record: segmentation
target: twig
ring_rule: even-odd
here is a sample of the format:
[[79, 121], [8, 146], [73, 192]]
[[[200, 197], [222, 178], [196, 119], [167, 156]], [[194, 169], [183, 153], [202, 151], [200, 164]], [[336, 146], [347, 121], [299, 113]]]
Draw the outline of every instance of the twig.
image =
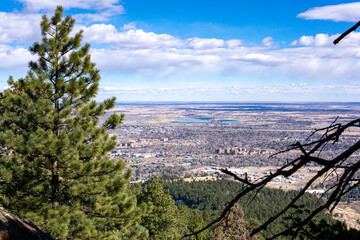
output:
[[358, 22], [352, 27], [339, 36], [338, 38], [333, 41], [333, 42], [335, 45], [339, 43], [342, 39], [350, 33], [356, 30], [360, 25], [360, 21]]

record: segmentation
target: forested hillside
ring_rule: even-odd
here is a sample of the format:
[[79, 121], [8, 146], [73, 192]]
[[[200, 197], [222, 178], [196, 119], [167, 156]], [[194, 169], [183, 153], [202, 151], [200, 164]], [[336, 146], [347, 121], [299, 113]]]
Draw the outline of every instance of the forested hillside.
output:
[[[193, 209], [198, 209], [208, 212], [211, 218], [218, 216], [224, 207], [242, 187], [240, 183], [223, 179], [214, 181], [197, 181], [187, 182], [180, 179], [178, 180], [169, 180], [164, 183], [164, 187], [179, 205], [183, 204]], [[240, 201], [239, 204], [243, 210], [246, 228], [250, 230], [258, 226], [286, 206], [296, 195], [298, 191], [290, 191], [286, 192], [278, 189], [263, 188], [256, 196], [250, 195]], [[347, 231], [345, 225], [332, 219], [328, 213], [322, 212], [313, 222], [308, 230], [322, 237], [326, 236], [328, 237], [319, 239], [328, 239], [329, 236], [336, 236], [340, 239], [356, 239], [360, 237], [360, 233], [354, 230]], [[261, 232], [260, 237], [270, 237], [284, 228], [293, 221], [299, 221], [303, 213], [312, 209], [324, 201], [310, 194], [305, 194], [299, 201], [298, 208], [295, 208], [283, 218], [276, 221], [265, 231]], [[345, 236], [352, 238], [344, 238]], [[287, 239], [291, 237], [283, 237]]]

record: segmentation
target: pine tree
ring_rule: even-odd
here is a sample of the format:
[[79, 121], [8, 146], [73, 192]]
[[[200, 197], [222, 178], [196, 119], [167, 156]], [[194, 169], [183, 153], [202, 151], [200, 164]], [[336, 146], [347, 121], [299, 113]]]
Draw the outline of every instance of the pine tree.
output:
[[[184, 204], [182, 204], [178, 206], [178, 208], [180, 217], [179, 220], [179, 225], [184, 227], [183, 228], [184, 230], [182, 234], [184, 236], [192, 233], [205, 227], [211, 220], [211, 219], [207, 211], [205, 210], [192, 209], [188, 207]], [[203, 240], [210, 239], [211, 235], [211, 231], [207, 230], [195, 236], [192, 236], [184, 239], [190, 239]]]
[[168, 192], [164, 192], [163, 185], [163, 181], [154, 176], [144, 188], [138, 196], [139, 203], [149, 204], [150, 206], [149, 212], [144, 215], [142, 219], [142, 225], [146, 227], [149, 232], [149, 238], [158, 240], [165, 239], [180, 239], [183, 235], [183, 224], [179, 222], [180, 218], [179, 212], [176, 205], [174, 201], [171, 197]]
[[129, 184], [131, 171], [124, 172], [124, 163], [111, 161], [106, 154], [115, 147], [116, 137], [109, 137], [107, 130], [115, 127], [123, 121], [123, 115], [112, 114], [100, 125], [100, 117], [115, 104], [115, 98], [109, 99], [98, 105], [94, 99], [97, 93], [100, 78], [99, 71], [91, 61], [89, 51], [91, 47], [87, 44], [81, 44], [82, 30], [71, 37], [74, 21], [70, 16], [63, 18], [63, 9], [59, 6], [51, 20], [44, 15], [41, 24], [42, 42], [33, 44], [29, 51], [38, 56], [38, 60], [29, 64], [30, 69], [25, 77], [15, 81], [11, 76], [8, 81], [9, 87], [0, 94], [0, 206], [32, 222], [59, 239], [122, 239], [139, 238], [146, 236], [146, 230], [138, 224], [140, 218], [135, 195], [130, 193]]

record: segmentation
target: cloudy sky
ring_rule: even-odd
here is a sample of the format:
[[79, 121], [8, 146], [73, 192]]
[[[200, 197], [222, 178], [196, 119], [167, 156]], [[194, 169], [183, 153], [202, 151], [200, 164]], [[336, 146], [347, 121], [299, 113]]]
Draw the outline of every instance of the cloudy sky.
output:
[[327, 0], [258, 0], [250, 1], [228, 0], [223, 1], [205, 0], [123, 0], [1, 0], [0, 7], [0, 89], [6, 88], [9, 75], [19, 78], [26, 75], [28, 62], [35, 58], [27, 50], [32, 43], [40, 40], [40, 31], [39, 24], [42, 14], [52, 15], [57, 4], [65, 7], [65, 14], [71, 14], [76, 20], [76, 30], [84, 29], [84, 42], [90, 42], [92, 59], [100, 70], [102, 77], [98, 100], [111, 96], [116, 96], [119, 102], [130, 101], [356, 101], [360, 101], [360, 32], [354, 32], [336, 46], [331, 43], [340, 34], [360, 20], [360, 2]]

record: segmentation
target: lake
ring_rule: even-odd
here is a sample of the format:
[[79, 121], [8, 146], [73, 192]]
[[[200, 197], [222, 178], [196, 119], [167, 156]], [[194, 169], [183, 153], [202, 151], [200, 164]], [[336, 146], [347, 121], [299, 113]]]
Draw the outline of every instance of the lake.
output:
[[178, 118], [177, 121], [173, 121], [169, 123], [209, 123], [213, 120], [222, 123], [236, 123], [241, 121], [229, 119], [222, 119], [204, 118]]

